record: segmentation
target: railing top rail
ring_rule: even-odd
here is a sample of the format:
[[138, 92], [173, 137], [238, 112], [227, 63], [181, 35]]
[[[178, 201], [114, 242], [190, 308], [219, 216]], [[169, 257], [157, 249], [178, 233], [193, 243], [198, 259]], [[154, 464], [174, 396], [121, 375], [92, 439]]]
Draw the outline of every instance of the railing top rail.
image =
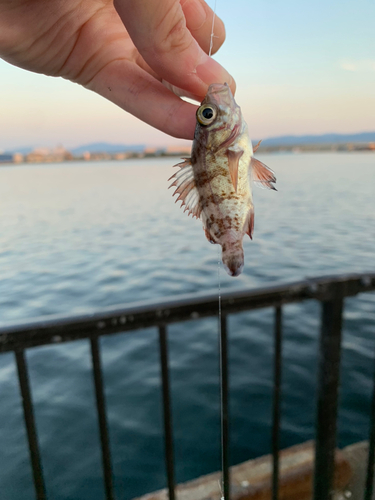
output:
[[[36, 319], [22, 324], [0, 327], [0, 352], [4, 352], [47, 344], [71, 341], [94, 336], [135, 330], [202, 318], [216, 316], [218, 311], [218, 293], [181, 295], [177, 298], [165, 298], [157, 302], [134, 303], [105, 309], [98, 313], [76, 316], [53, 316], [41, 319]], [[323, 301], [330, 300], [333, 294], [345, 297], [375, 290], [375, 273], [362, 273], [320, 277], [287, 284], [262, 288], [221, 293], [221, 309], [223, 315], [249, 310], [271, 307], [313, 299]]]

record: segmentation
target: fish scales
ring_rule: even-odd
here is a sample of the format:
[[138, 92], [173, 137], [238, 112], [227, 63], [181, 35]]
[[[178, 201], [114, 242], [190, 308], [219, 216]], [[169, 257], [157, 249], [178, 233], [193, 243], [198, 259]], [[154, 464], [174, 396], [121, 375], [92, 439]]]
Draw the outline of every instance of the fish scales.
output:
[[[176, 201], [181, 201], [189, 215], [201, 219], [206, 237], [212, 243], [221, 245], [223, 265], [230, 276], [237, 276], [243, 271], [244, 257], [242, 242], [245, 233], [252, 238], [254, 222], [254, 211], [250, 177], [264, 187], [274, 189], [275, 177], [272, 171], [262, 163], [254, 158], [252, 144], [249, 138], [247, 126], [227, 84], [212, 84], [197, 112], [197, 123], [191, 156], [177, 165], [181, 170], [169, 178], [174, 180], [171, 186], [177, 187], [174, 194], [179, 193]], [[255, 152], [259, 144], [254, 148]]]

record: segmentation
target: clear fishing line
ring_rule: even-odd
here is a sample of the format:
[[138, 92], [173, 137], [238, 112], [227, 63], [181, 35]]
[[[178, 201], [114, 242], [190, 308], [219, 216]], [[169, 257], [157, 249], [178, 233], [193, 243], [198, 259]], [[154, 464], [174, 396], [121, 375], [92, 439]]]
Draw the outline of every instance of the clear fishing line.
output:
[[213, 46], [214, 30], [215, 19], [216, 11], [216, 0], [215, 0], [213, 14], [211, 31], [210, 40], [209, 56], [211, 56]]
[[224, 422], [223, 399], [222, 370], [223, 372], [222, 359], [222, 327], [221, 318], [222, 314], [221, 307], [221, 286], [220, 273], [221, 265], [220, 246], [218, 246], [218, 266], [217, 270], [218, 284], [218, 326], [219, 342], [220, 376], [220, 388], [221, 428], [221, 459], [222, 473], [221, 482], [219, 482], [220, 489], [221, 495], [221, 500], [225, 500], [223, 491], [225, 491], [224, 486], [224, 434], [223, 430]]
[[[222, 374], [223, 370], [222, 361], [222, 331], [221, 318], [222, 314], [221, 307], [221, 287], [220, 272], [221, 266], [220, 249], [220, 245], [218, 248], [218, 268], [217, 272], [218, 282], [218, 323], [219, 345], [220, 371], [220, 384], [221, 416], [221, 456], [222, 474], [221, 483], [219, 482], [220, 491], [221, 495], [221, 500], [225, 500], [224, 493], [226, 489], [224, 485], [224, 434], [223, 430], [224, 422], [223, 401], [223, 397]], [[213, 46], [215, 18], [216, 14], [216, 0], [215, 0], [212, 21], [210, 40], [209, 56], [211, 57]]]

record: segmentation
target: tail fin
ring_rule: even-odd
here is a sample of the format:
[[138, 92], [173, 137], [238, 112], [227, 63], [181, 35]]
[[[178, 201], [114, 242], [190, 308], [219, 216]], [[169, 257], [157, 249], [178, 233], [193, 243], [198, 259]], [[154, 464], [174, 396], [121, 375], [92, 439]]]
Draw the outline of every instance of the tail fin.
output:
[[222, 257], [222, 261], [225, 269], [227, 273], [231, 276], [239, 276], [243, 270], [244, 264], [244, 254], [243, 249], [241, 244], [234, 247], [223, 248]]

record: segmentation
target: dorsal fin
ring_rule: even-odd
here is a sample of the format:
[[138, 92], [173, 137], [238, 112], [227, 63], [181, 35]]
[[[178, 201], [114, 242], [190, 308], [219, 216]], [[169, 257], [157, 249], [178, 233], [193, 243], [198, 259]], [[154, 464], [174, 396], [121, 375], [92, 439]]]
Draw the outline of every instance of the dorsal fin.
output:
[[183, 158], [184, 161], [174, 166], [181, 167], [179, 171], [171, 176], [168, 180], [174, 179], [173, 183], [169, 187], [176, 186], [173, 196], [178, 193], [179, 195], [175, 202], [182, 201], [181, 207], [185, 206], [184, 212], [188, 210], [188, 215], [192, 214], [194, 217], [199, 218], [202, 211], [199, 200], [199, 194], [195, 182], [193, 170], [190, 158]]
[[239, 161], [244, 151], [241, 149], [233, 149], [229, 148], [228, 150], [227, 148], [228, 164], [230, 176], [235, 190], [237, 193], [238, 175]]
[[261, 162], [253, 157], [251, 158], [250, 167], [252, 177], [255, 183], [260, 187], [271, 189], [276, 191], [276, 187], [272, 184], [276, 182], [276, 178], [274, 173], [271, 169]]
[[255, 153], [259, 147], [262, 141], [261, 139], [256, 145], [257, 146], [253, 147], [253, 153]]

